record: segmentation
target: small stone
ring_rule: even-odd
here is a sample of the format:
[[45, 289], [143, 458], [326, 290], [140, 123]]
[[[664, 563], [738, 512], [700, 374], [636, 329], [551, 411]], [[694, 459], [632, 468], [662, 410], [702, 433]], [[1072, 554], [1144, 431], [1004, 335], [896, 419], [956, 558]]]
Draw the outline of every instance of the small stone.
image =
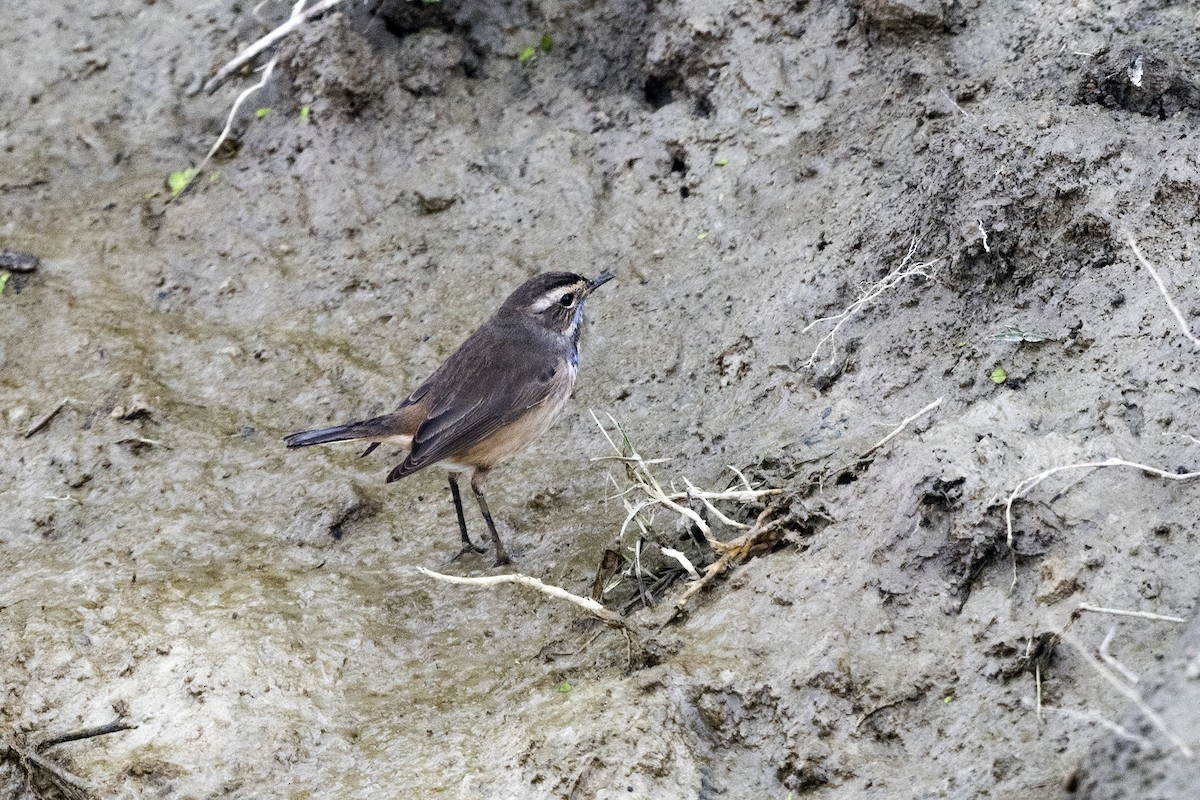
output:
[[863, 11], [870, 26], [876, 29], [899, 32], [938, 28], [944, 24], [944, 12], [940, 0], [864, 0]]
[[114, 419], [125, 420], [131, 420], [149, 417], [152, 413], [152, 409], [140, 395], [135, 395], [125, 404], [118, 404], [112, 409], [111, 416]]
[[1042, 562], [1040, 569], [1041, 583], [1035, 596], [1037, 601], [1049, 605], [1057, 602], [1071, 595], [1079, 589], [1077, 570], [1069, 566], [1059, 559], [1051, 557]]
[[27, 273], [35, 271], [38, 267], [40, 262], [37, 256], [29, 253], [4, 249], [0, 251], [0, 269], [6, 270], [17, 273]]

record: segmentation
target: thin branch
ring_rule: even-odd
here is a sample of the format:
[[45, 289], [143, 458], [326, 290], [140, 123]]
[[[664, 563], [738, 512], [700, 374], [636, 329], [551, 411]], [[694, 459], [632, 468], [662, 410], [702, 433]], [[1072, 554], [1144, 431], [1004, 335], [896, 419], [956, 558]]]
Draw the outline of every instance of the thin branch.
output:
[[1132, 732], [1120, 725], [1094, 712], [1082, 712], [1062, 707], [1042, 705], [1039, 711], [1050, 711], [1074, 718], [1085, 722], [1099, 724], [1121, 738], [1134, 742], [1145, 747], [1153, 747], [1153, 743], [1146, 738]]
[[[831, 344], [841, 329], [852, 317], [871, 305], [878, 297], [897, 286], [905, 280], [916, 277], [929, 277], [927, 270], [938, 263], [939, 259], [909, 267], [916, 250], [917, 243], [914, 238], [908, 252], [899, 265], [883, 278], [867, 289], [853, 302], [837, 315], [815, 319], [800, 332], [806, 333], [818, 324], [825, 322], [835, 322], [834, 327], [820, 339], [804, 366], [811, 367], [816, 365], [819, 354], [826, 344]], [[831, 346], [830, 363], [836, 359], [836, 346]]]
[[945, 397], [940, 397], [924, 407], [914, 414], [906, 418], [894, 429], [886, 436], [863, 453], [858, 460], [861, 461], [865, 459], [874, 452], [882, 447], [899, 434], [909, 425], [916, 420], [938, 407], [943, 401]]
[[665, 556], [675, 559], [688, 573], [693, 579], [698, 580], [702, 578], [691, 561], [685, 554], [672, 548], [660, 546], [660, 552]]
[[258, 82], [241, 92], [232, 105], [224, 128], [206, 156], [196, 170], [189, 183], [193, 181], [203, 172], [231, 132], [235, 116], [243, 102], [250, 96], [263, 88], [270, 78], [278, 59], [272, 59], [263, 69], [262, 76]]
[[218, 71], [215, 76], [205, 84], [204, 89], [209, 94], [213, 93], [229, 76], [243, 65], [303, 24], [337, 5], [342, 0], [322, 0], [308, 10], [301, 12], [305, 0], [299, 0], [294, 7], [292, 14], [286, 21], [242, 51]]
[[1051, 468], [1021, 482], [1008, 498], [1005, 507], [1005, 514], [1008, 548], [1012, 549], [1014, 540], [1012, 516], [1012, 507], [1013, 503], [1048, 478], [1060, 472], [1069, 470], [1116, 466], [1131, 467], [1161, 478], [1178, 481], [1191, 480], [1200, 477], [1200, 472], [1178, 473], [1170, 472], [1146, 465], [1117, 458], [1110, 458], [1102, 461], [1077, 463]]
[[1156, 614], [1151, 612], [1131, 611], [1099, 607], [1084, 603], [1080, 603], [1078, 607], [1078, 611], [1083, 611], [1103, 613], [1120, 616], [1136, 617], [1147, 619], [1180, 623], [1187, 623], [1185, 619], [1180, 617]]
[[1109, 647], [1116, 633], [1116, 627], [1114, 624], [1109, 630], [1098, 649], [1098, 653], [1102, 661], [1122, 675], [1130, 684], [1137, 684], [1139, 680], [1138, 676], [1131, 670], [1125, 666], [1114, 656], [1110, 652]]
[[1183, 333], [1192, 343], [1194, 347], [1200, 348], [1200, 339], [1191, 333], [1190, 328], [1176, 304], [1175, 304], [1159, 274], [1144, 256], [1140, 250], [1134, 238], [1130, 235], [1127, 241], [1141, 265], [1149, 272], [1172, 313], [1176, 319]]
[[560, 587], [547, 584], [533, 577], [517, 573], [491, 576], [471, 577], [452, 576], [436, 572], [423, 567], [416, 567], [420, 573], [433, 579], [453, 584], [476, 586], [491, 586], [508, 583], [529, 587], [555, 598], [564, 600], [586, 610], [607, 624], [630, 630], [630, 624], [619, 616], [594, 600], [574, 594]]
[[34, 769], [45, 776], [67, 797], [79, 800], [90, 800], [97, 796], [88, 782], [32, 749], [18, 745], [10, 741], [7, 746], [16, 753], [18, 763], [32, 786]]
[[35, 749], [40, 753], [51, 747], [64, 743], [73, 742], [137, 728], [138, 726], [123, 722], [119, 719], [106, 724], [72, 732], [48, 739], [37, 744]]
[[52, 409], [37, 420], [24, 432], [23, 438], [27, 439], [30, 438], [48, 425], [67, 404], [78, 402], [71, 398], [64, 398], [57, 403]]
[[1137, 707], [1139, 711], [1187, 759], [1194, 759], [1194, 751], [1178, 735], [1174, 733], [1158, 713], [1147, 704], [1137, 692], [1123, 682], [1099, 661], [1077, 640], [1070, 634], [1063, 632], [1060, 636], [1062, 640], [1071, 645], [1086, 662], [1123, 696]]

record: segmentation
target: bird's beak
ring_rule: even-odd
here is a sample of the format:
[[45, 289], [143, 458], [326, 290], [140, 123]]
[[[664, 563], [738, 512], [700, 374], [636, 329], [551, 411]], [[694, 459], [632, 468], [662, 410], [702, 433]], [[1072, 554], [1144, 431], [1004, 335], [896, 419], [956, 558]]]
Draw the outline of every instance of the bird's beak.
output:
[[605, 283], [615, 278], [614, 274], [608, 272], [604, 272], [590, 281], [587, 286], [587, 292], [589, 294]]

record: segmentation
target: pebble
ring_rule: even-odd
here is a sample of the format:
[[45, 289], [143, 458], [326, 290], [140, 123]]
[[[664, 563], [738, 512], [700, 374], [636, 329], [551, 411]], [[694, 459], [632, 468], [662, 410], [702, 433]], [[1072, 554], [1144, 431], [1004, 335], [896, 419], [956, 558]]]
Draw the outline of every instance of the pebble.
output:
[[25, 252], [2, 249], [0, 253], [0, 269], [18, 273], [27, 273], [35, 271], [38, 267], [40, 262], [37, 256]]

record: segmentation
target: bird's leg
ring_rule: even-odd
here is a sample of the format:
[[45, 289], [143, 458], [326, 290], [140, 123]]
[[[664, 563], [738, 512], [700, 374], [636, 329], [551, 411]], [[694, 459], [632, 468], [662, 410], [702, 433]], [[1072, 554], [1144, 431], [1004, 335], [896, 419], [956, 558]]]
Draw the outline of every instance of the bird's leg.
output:
[[449, 483], [455, 507], [462, 540], [462, 547], [458, 554], [451, 560], [456, 560], [467, 552], [480, 553], [486, 552], [485, 547], [474, 545], [468, 534], [456, 472], [449, 472]]
[[501, 566], [512, 562], [504, 548], [490, 512], [483, 490], [487, 474], [485, 470], [477, 469], [472, 476], [471, 486], [480, 507], [483, 516], [489, 528], [494, 544], [496, 559], [494, 566]]

